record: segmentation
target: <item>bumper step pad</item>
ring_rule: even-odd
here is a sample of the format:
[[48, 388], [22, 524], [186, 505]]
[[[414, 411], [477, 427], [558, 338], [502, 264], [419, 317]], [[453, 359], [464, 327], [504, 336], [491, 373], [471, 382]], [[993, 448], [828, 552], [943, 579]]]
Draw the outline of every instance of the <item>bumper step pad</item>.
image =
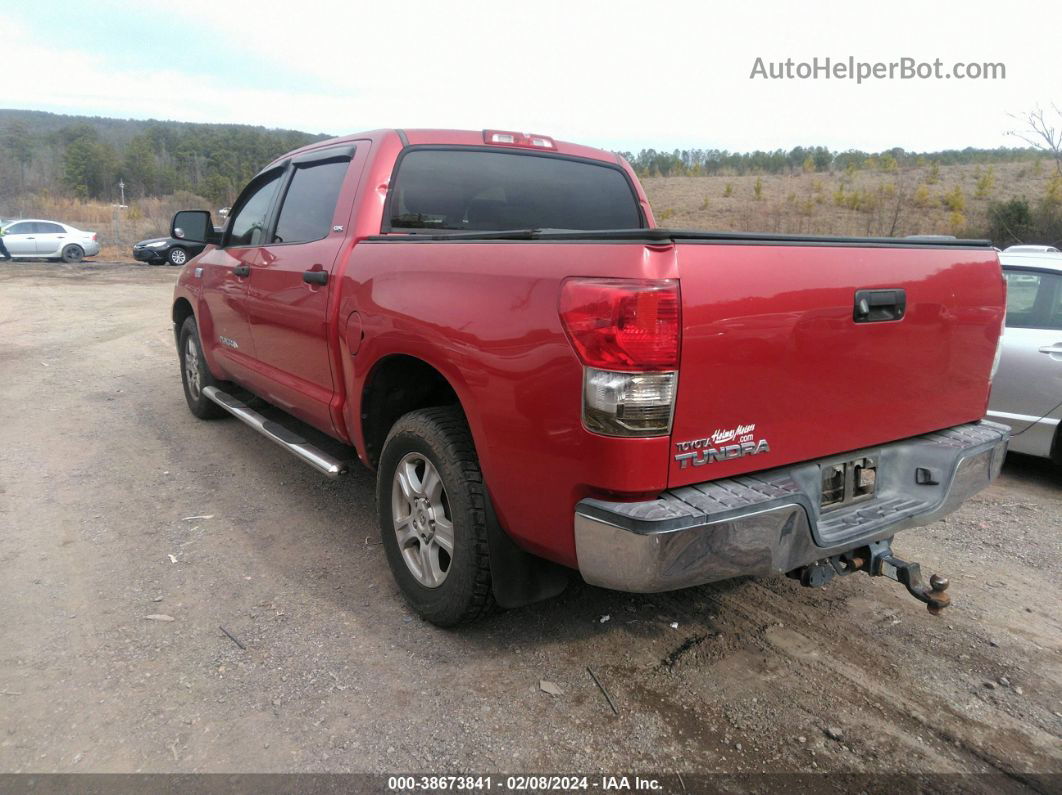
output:
[[[892, 443], [763, 472], [672, 489], [653, 500], [627, 503], [585, 498], [576, 505], [575, 536], [580, 571], [589, 583], [611, 588], [644, 592], [670, 590], [743, 575], [759, 576], [790, 571], [893, 536], [897, 531], [929, 524], [951, 512], [995, 478], [1005, 457], [1009, 427], [983, 421]], [[861, 457], [876, 461], [875, 495], [837, 506], [821, 507], [823, 468]]]

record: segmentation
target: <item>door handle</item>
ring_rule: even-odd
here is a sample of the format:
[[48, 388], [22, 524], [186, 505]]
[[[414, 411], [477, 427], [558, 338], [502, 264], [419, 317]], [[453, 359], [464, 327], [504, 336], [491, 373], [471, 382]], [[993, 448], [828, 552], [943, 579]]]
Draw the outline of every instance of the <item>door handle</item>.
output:
[[323, 270], [308, 270], [303, 272], [302, 278], [305, 283], [310, 284], [325, 285], [328, 280], [328, 272]]
[[242, 277], [247, 277], [250, 273], [250, 269], [249, 265], [241, 265], [234, 268], [232, 272], [235, 276]]
[[857, 290], [855, 294], [855, 304], [853, 314], [853, 320], [857, 323], [867, 323], [900, 320], [903, 316], [906, 308], [906, 294], [904, 289], [900, 288], [893, 289], [879, 289]]
[[1051, 346], [1045, 346], [1038, 349], [1039, 352], [1047, 354], [1062, 355], [1062, 343], [1058, 343]]

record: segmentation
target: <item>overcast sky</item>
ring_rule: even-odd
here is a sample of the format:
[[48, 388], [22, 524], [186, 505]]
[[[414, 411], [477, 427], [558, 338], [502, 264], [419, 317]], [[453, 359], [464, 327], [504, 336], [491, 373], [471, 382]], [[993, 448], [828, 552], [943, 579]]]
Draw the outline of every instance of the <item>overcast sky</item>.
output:
[[[613, 149], [704, 147], [744, 151], [821, 144], [837, 149], [879, 150], [898, 145], [910, 150], [1017, 145], [1008, 113], [1062, 102], [1062, 2], [886, 0], [882, 2], [594, 2], [538, 0], [357, 2], [208, 0], [53, 2], [45, 1], [5, 7], [0, 29], [4, 78], [0, 106], [68, 113], [208, 122], [236, 122], [338, 134], [382, 127], [498, 128], [534, 132]], [[771, 61], [849, 58], [859, 61], [942, 60], [947, 72], [956, 61], [1003, 63], [1005, 80], [775, 80], [749, 79], [757, 57]]]

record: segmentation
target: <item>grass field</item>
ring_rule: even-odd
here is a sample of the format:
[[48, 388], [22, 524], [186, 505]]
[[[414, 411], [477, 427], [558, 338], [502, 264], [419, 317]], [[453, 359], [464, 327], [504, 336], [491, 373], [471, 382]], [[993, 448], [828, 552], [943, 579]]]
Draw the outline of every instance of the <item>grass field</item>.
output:
[[965, 165], [942, 166], [934, 172], [929, 166], [884, 171], [859, 170], [849, 173], [806, 173], [790, 175], [683, 177], [649, 177], [642, 180], [660, 226], [725, 231], [837, 235], [981, 234], [990, 202], [1024, 196], [1032, 202], [1041, 199], [1051, 187], [1055, 168], [1046, 161], [1001, 163], [993, 166]]

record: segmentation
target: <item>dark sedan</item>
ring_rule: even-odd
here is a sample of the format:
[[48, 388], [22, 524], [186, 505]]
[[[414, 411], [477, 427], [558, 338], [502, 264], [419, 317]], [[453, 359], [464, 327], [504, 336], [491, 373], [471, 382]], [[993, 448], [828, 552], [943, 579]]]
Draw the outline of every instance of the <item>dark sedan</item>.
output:
[[205, 248], [205, 244], [168, 237], [163, 237], [141, 241], [133, 246], [133, 255], [135, 259], [153, 265], [171, 264], [177, 266], [182, 266], [191, 258], [199, 254]]

